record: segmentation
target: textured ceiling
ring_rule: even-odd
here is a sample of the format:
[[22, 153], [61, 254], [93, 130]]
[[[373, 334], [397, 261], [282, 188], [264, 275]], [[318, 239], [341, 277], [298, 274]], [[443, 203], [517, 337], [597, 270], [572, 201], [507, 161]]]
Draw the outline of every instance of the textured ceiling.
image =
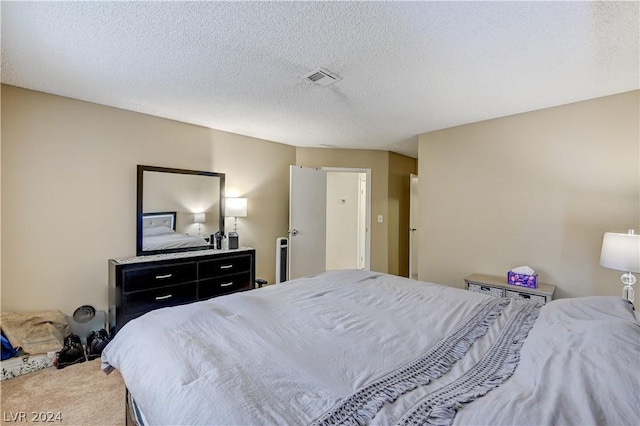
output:
[[[1, 2], [1, 79], [3, 83], [121, 108], [297, 146], [383, 149], [417, 157], [417, 135], [425, 132], [637, 89], [640, 85], [640, 2], [176, 2]], [[322, 66], [343, 79], [323, 89], [299, 77]]]

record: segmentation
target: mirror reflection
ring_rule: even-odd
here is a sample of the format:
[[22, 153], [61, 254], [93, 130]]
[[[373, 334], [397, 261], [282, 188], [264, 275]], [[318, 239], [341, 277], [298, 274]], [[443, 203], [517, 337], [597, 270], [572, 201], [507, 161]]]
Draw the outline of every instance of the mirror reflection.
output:
[[210, 248], [210, 236], [223, 228], [223, 217], [221, 212], [224, 188], [224, 174], [210, 172], [194, 171], [146, 166], [138, 166], [138, 236], [137, 241], [138, 255], [165, 252], [204, 249]]

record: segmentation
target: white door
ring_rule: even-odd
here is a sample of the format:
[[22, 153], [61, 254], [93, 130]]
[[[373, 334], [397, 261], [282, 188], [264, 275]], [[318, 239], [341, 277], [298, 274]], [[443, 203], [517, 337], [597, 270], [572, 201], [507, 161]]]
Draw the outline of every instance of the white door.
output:
[[290, 166], [289, 235], [289, 280], [304, 276], [326, 271], [326, 202], [327, 182], [326, 171], [322, 170], [297, 166]]
[[409, 233], [409, 277], [413, 279], [418, 279], [418, 238], [417, 231], [419, 227], [419, 212], [418, 208], [419, 204], [418, 195], [418, 176], [411, 173], [410, 180], [410, 210]]

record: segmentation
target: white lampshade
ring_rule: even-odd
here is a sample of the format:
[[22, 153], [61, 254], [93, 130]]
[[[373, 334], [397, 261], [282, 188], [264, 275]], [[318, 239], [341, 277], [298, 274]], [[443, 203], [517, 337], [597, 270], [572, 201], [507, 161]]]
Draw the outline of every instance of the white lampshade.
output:
[[205, 223], [205, 213], [195, 213], [194, 216], [194, 223]]
[[619, 271], [640, 273], [640, 234], [634, 234], [632, 230], [629, 234], [611, 233], [605, 233], [603, 239], [600, 262], [601, 266]]
[[247, 217], [247, 198], [225, 198], [225, 217]]

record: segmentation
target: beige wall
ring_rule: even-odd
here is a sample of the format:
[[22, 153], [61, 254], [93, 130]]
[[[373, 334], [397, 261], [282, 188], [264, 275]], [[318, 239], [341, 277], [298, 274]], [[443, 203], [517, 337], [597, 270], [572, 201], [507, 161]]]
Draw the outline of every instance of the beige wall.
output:
[[227, 194], [248, 197], [248, 217], [239, 219], [240, 244], [255, 247], [257, 252], [257, 276], [275, 282], [275, 238], [286, 234], [288, 217], [288, 165], [296, 163], [294, 147], [89, 103], [2, 85], [1, 219], [2, 310], [59, 309], [69, 314], [81, 304], [91, 304], [102, 310], [107, 308], [107, 258], [135, 255], [136, 164], [140, 164], [222, 172], [226, 173]]
[[[399, 273], [406, 246], [400, 234], [401, 219], [399, 198], [400, 176], [415, 171], [415, 159], [383, 151], [306, 149], [209, 129], [179, 122], [9, 86], [2, 84], [1, 227], [1, 309], [6, 310], [60, 309], [68, 314], [82, 304], [91, 304], [102, 310], [107, 308], [107, 258], [135, 255], [136, 164], [225, 172], [227, 196], [248, 197], [248, 217], [237, 220], [241, 245], [256, 247], [257, 253], [257, 276], [275, 282], [275, 238], [286, 235], [288, 224], [289, 166], [368, 168], [372, 170], [372, 207], [371, 268], [382, 272]], [[375, 219], [380, 213], [386, 219], [380, 224]], [[227, 221], [227, 232], [233, 226]]]
[[538, 271], [540, 281], [558, 285], [558, 297], [621, 294], [620, 273], [598, 266], [603, 232], [625, 232], [630, 228], [640, 229], [640, 91], [617, 95], [453, 128], [421, 135], [419, 139], [419, 159], [421, 227], [419, 231], [420, 257], [419, 279], [460, 287], [464, 286], [463, 277], [474, 272], [501, 275], [514, 266], [528, 265]]

